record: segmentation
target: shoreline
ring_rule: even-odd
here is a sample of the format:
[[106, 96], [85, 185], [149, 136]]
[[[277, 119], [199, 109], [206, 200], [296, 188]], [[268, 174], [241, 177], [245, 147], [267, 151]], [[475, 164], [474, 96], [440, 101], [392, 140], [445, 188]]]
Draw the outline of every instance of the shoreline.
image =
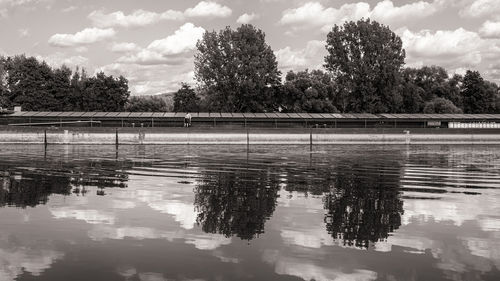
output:
[[285, 144], [298, 145], [367, 144], [429, 145], [434, 144], [483, 144], [500, 145], [500, 129], [395, 129], [387, 128], [345, 129], [304, 129], [269, 129], [253, 128], [246, 130], [239, 128], [235, 129], [227, 128], [100, 128], [53, 128], [31, 127], [0, 127], [0, 144], [47, 144], [102, 145], [134, 145], [138, 144], [153, 145], [174, 145], [179, 144], [208, 145], [266, 145]]

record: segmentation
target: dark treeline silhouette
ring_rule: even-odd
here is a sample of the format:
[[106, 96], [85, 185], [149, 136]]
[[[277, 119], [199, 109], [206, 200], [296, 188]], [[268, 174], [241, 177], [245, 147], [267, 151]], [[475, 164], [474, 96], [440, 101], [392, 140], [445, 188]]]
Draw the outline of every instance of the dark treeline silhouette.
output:
[[19, 56], [0, 58], [0, 107], [22, 106], [23, 110], [34, 111], [123, 111], [130, 94], [128, 88], [128, 81], [123, 76], [118, 77], [108, 76], [101, 72], [90, 78], [83, 69], [74, 72], [64, 65], [59, 68], [51, 68], [47, 63], [38, 61], [35, 57]]
[[483, 79], [478, 71], [469, 70], [463, 75], [449, 75], [445, 69], [439, 66], [424, 66], [420, 68], [404, 68], [404, 62], [406, 55], [401, 38], [387, 27], [369, 19], [364, 19], [333, 26], [326, 39], [327, 55], [324, 59], [324, 69], [293, 71], [287, 72], [283, 82], [276, 56], [266, 41], [264, 32], [251, 25], [243, 25], [235, 30], [227, 27], [219, 31], [207, 31], [198, 43], [194, 60], [196, 88], [184, 83], [169, 101], [158, 97], [129, 97], [127, 80], [123, 77], [115, 78], [101, 73], [89, 78], [84, 71], [72, 71], [64, 66], [54, 69], [32, 57], [19, 56], [0, 58], [0, 107], [10, 107], [20, 105], [26, 110], [61, 111], [155, 111], [197, 112], [298, 112], [321, 113], [325, 112], [364, 113], [495, 113], [500, 111], [500, 91], [496, 84]]
[[47, 203], [51, 194], [69, 195], [73, 193], [79, 195], [85, 195], [88, 191], [89, 187], [97, 187], [96, 195], [105, 195], [104, 189], [109, 188], [127, 188], [128, 175], [120, 170], [126, 166], [130, 166], [133, 164], [126, 162], [122, 163], [118, 166], [115, 162], [110, 161], [108, 162], [88, 162], [77, 165], [69, 165], [62, 170], [56, 163], [42, 162], [34, 165], [41, 165], [39, 168], [22, 170], [12, 168], [12, 165], [0, 164], [0, 207], [7, 206], [13, 206], [22, 208], [31, 207]]

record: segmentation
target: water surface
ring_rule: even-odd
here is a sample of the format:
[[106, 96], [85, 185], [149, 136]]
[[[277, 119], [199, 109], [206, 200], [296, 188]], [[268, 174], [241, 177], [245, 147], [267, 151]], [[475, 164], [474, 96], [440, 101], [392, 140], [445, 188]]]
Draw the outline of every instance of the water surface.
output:
[[308, 146], [124, 146], [117, 150], [112, 146], [49, 146], [46, 151], [42, 146], [1, 145], [0, 153], [0, 280], [293, 280], [500, 280], [500, 146], [318, 146], [311, 153]]

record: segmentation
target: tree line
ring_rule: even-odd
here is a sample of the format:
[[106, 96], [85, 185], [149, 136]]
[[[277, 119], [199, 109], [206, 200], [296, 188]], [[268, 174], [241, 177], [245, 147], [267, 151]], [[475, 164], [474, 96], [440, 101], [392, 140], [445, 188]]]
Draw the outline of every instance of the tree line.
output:
[[35, 58], [20, 55], [11, 57], [0, 57], [0, 107], [9, 108], [16, 106], [22, 106], [23, 110], [30, 111], [123, 111], [130, 95], [127, 79], [122, 76], [118, 77], [108, 76], [101, 71], [94, 76], [89, 76], [84, 69], [77, 69], [73, 71], [64, 65], [59, 68], [52, 68], [45, 62], [41, 62]]
[[183, 83], [170, 99], [159, 96], [130, 97], [127, 80], [123, 77], [108, 76], [101, 72], [90, 78], [84, 70], [71, 71], [68, 67], [52, 68], [32, 57], [20, 56], [0, 58], [0, 107], [11, 107], [19, 104], [26, 110], [65, 111], [162, 111], [251, 112], [302, 112], [315, 113], [332, 112], [355, 113], [492, 113], [500, 111], [500, 93], [498, 85], [483, 79], [478, 71], [469, 70], [463, 75], [449, 75], [445, 69], [439, 66], [424, 66], [420, 68], [405, 67], [404, 62], [406, 55], [401, 38], [387, 27], [369, 19], [363, 19], [334, 26], [327, 36], [325, 48], [327, 52], [322, 69], [290, 71], [282, 78], [274, 52], [266, 42], [265, 32], [247, 23], [234, 30], [228, 27], [219, 31], [207, 31], [198, 42], [195, 57], [195, 88]]
[[323, 69], [296, 71], [288, 71], [283, 82], [277, 66], [277, 60], [269, 45], [265, 41], [264, 33], [251, 25], [243, 25], [235, 30], [228, 27], [220, 31], [207, 32], [198, 43], [195, 58], [195, 76], [198, 83], [196, 89], [186, 89], [185, 85], [176, 95], [187, 99], [186, 92], [190, 92], [190, 96], [196, 95], [196, 100], [191, 101], [188, 106], [175, 106], [174, 111], [192, 111], [198, 109], [205, 111], [250, 112], [302, 112], [315, 113], [332, 112], [355, 113], [492, 113], [500, 111], [500, 95], [499, 88], [495, 83], [484, 80], [478, 71], [468, 70], [463, 76], [456, 74], [450, 76], [444, 68], [439, 66], [424, 66], [420, 68], [404, 68], [406, 54], [401, 39], [387, 27], [369, 19], [346, 22], [342, 25], [335, 25], [327, 35], [326, 44], [327, 55], [324, 59]]

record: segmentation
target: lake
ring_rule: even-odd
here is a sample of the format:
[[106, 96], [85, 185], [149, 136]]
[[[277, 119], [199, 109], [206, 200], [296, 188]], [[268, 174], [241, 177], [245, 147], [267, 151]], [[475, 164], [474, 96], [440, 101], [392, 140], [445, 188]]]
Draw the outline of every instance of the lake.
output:
[[311, 152], [309, 146], [120, 146], [118, 150], [113, 146], [44, 146], [0, 145], [0, 280], [252, 280], [500, 280], [500, 146], [406, 146], [360, 145], [316, 146]]

